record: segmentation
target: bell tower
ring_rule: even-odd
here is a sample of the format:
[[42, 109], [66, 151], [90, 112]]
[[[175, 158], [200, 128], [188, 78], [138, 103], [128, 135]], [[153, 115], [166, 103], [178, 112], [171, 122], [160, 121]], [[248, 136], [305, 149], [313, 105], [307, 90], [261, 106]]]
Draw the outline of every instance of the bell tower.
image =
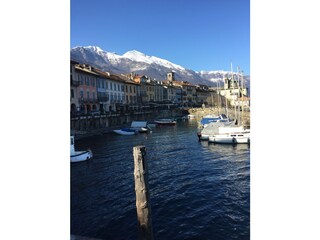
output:
[[175, 81], [175, 77], [174, 72], [170, 71], [172, 72], [168, 72], [167, 75], [167, 80], [170, 81]]

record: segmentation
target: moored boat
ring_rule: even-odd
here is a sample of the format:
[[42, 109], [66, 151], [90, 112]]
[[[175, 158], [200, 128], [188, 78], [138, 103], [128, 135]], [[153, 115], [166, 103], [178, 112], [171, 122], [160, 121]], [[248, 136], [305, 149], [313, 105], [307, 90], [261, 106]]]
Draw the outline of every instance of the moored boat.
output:
[[157, 125], [164, 126], [172, 126], [176, 125], [176, 121], [175, 121], [172, 119], [159, 119], [154, 121]]
[[141, 133], [149, 132], [152, 129], [148, 126], [148, 122], [146, 121], [132, 121], [130, 129], [136, 130], [137, 131]]
[[138, 131], [133, 129], [127, 128], [121, 128], [123, 129], [114, 130], [112, 131], [120, 135], [132, 135], [137, 134]]
[[88, 160], [92, 158], [93, 156], [92, 151], [89, 149], [85, 151], [75, 151], [74, 142], [74, 136], [70, 136], [71, 143], [70, 144], [70, 161], [73, 162], [79, 162]]
[[235, 121], [213, 121], [207, 124], [206, 124], [204, 128], [199, 128], [197, 133], [199, 138], [199, 140], [208, 140], [210, 135], [211, 136], [217, 134], [226, 133], [225, 130], [227, 128], [221, 128], [224, 127], [228, 127], [229, 131], [234, 131], [235, 123]]

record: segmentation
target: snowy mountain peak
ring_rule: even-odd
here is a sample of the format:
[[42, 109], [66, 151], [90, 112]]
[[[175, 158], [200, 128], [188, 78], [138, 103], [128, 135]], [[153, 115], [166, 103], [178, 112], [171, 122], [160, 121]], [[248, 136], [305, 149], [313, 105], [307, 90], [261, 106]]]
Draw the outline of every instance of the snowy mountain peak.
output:
[[143, 53], [136, 50], [132, 50], [130, 51], [129, 51], [122, 55], [123, 57], [132, 58], [145, 57], [147, 56]]
[[83, 47], [83, 48], [94, 51], [95, 52], [104, 52], [100, 47], [96, 46], [85, 46], [87, 47]]

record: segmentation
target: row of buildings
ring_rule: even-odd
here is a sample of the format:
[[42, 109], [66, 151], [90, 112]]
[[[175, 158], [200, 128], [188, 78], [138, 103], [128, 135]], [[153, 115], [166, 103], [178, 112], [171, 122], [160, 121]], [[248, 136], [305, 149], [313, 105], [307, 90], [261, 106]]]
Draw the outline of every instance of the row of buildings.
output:
[[159, 81], [153, 80], [149, 77], [144, 75], [139, 75], [132, 73], [125, 75], [124, 74], [118, 75], [102, 71], [87, 64], [81, 64], [72, 60], [70, 62], [70, 80], [71, 114], [101, 113], [119, 111], [131, 111], [139, 109], [144, 109], [162, 107], [183, 106], [183, 107], [212, 106], [217, 106], [225, 101], [218, 99], [222, 96], [230, 100], [230, 104], [235, 104], [241, 100], [243, 106], [246, 100], [246, 105], [250, 105], [247, 97], [245, 101], [244, 100], [248, 90], [234, 86], [235, 82], [230, 79], [226, 79], [223, 89], [211, 88], [205, 85], [194, 85], [188, 82], [176, 80], [174, 72], [167, 73], [166, 79]]

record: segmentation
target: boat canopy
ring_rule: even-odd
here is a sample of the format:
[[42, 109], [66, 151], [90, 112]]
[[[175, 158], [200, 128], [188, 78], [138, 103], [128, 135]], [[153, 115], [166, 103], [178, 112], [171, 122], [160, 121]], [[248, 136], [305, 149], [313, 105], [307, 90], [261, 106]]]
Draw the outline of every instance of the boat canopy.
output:
[[207, 116], [203, 117], [203, 119], [199, 122], [203, 125], [208, 124], [212, 122], [216, 122], [220, 120], [220, 121], [223, 120], [225, 121], [228, 120], [227, 116], [224, 114], [219, 115], [221, 116]]
[[131, 128], [136, 128], [147, 127], [147, 121], [133, 121], [131, 124]]

